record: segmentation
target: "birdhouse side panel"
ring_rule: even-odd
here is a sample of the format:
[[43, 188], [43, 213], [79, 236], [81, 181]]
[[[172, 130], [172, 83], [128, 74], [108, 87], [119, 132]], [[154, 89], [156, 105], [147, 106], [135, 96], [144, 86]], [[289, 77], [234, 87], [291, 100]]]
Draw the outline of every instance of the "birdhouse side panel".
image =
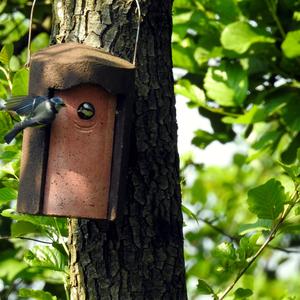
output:
[[22, 213], [37, 214], [41, 213], [43, 197], [44, 195], [44, 182], [47, 161], [49, 129], [47, 126], [42, 128], [28, 128], [24, 130], [22, 152], [21, 163], [20, 182], [17, 206], [17, 212]]

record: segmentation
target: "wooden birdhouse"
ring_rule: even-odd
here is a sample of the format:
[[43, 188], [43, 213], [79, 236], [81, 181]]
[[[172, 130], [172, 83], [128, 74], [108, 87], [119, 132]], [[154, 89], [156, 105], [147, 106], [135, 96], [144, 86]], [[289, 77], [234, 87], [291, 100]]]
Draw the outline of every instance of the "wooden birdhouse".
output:
[[126, 160], [127, 162], [132, 101], [131, 97], [134, 85], [134, 65], [124, 60], [97, 49], [80, 44], [72, 43], [66, 43], [52, 46], [33, 55], [30, 70], [30, 83], [29, 90], [31, 95], [39, 95], [60, 96], [67, 106], [60, 110], [51, 126], [39, 128], [28, 128], [24, 130], [20, 184], [17, 211], [23, 213], [113, 220], [116, 216], [117, 204], [124, 192], [124, 184], [126, 180]]

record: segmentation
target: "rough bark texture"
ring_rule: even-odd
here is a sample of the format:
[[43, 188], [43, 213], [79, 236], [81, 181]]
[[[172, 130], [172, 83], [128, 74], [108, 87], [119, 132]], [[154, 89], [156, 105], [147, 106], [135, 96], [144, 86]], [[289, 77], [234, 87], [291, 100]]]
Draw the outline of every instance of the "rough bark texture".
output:
[[[122, 207], [122, 216], [106, 227], [100, 222], [88, 220], [70, 220], [71, 284], [71, 295], [73, 300], [96, 299], [178, 299], [182, 300], [186, 299], [181, 207], [178, 169], [177, 132], [173, 86], [171, 51], [171, 33], [172, 27], [171, 18], [172, 0], [140, 0], [143, 15], [137, 61], [136, 86], [136, 95], [128, 187], [128, 197]], [[55, 43], [74, 41], [102, 48], [125, 59], [132, 60], [137, 24], [135, 1], [119, 0], [54, 0], [53, 41]]]

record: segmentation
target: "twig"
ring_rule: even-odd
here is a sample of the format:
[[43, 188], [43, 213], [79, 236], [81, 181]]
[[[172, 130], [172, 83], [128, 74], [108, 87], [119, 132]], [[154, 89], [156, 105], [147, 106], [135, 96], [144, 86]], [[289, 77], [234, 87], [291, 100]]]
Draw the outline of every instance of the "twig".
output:
[[[213, 224], [212, 221], [206, 220], [208, 219], [203, 219], [200, 217], [199, 216], [199, 220], [206, 224], [216, 231], [217, 232], [227, 237], [232, 241], [239, 242], [241, 238], [237, 236], [234, 236], [230, 234], [221, 228]], [[293, 253], [300, 254], [300, 250], [292, 249], [288, 249], [276, 246], [268, 245], [267, 246], [267, 247], [273, 250], [280, 251], [286, 253]], [[257, 245], [261, 247], [263, 245]]]
[[49, 242], [36, 239], [32, 238], [24, 237], [14, 237], [4, 236], [0, 236], [0, 240], [10, 240], [15, 239], [28, 240], [37, 242], [47, 244], [52, 244], [52, 242]]
[[5, 299], [8, 299], [10, 294], [15, 290], [17, 290], [18, 286], [23, 282], [23, 279], [19, 278], [16, 278], [10, 285], [8, 289], [5, 292], [5, 296], [4, 294]]
[[300, 254], [300, 250], [292, 249], [288, 249], [275, 246], [269, 245], [268, 246], [268, 247], [274, 250], [283, 252], [289, 254], [293, 253], [298, 254]]
[[[59, 227], [57, 222], [57, 218], [55, 217], [54, 216], [55, 226], [56, 228], [58, 233], [58, 237], [62, 237], [62, 235]], [[69, 252], [69, 250], [66, 244], [63, 240], [62, 238], [61, 241], [61, 242], [64, 249], [68, 256], [70, 255]]]
[[239, 117], [243, 115], [241, 114], [234, 113], [223, 111], [222, 109], [216, 108], [211, 107], [207, 105], [203, 105], [202, 107], [207, 110], [214, 113], [223, 115], [231, 117]]
[[214, 223], [206, 219], [204, 219], [200, 217], [199, 216], [199, 220], [206, 224], [216, 231], [223, 235], [227, 237], [231, 240], [234, 241], [239, 242], [240, 238], [239, 238], [235, 236], [231, 235], [221, 228], [213, 224]]
[[69, 284], [68, 283], [64, 283], [64, 287], [66, 298], [68, 300], [70, 300], [70, 291]]
[[293, 195], [291, 198], [292, 199], [291, 204], [288, 205], [286, 209], [281, 215], [278, 221], [271, 231], [266, 240], [261, 246], [254, 256], [251, 259], [248, 263], [246, 267], [240, 272], [232, 283], [227, 287], [223, 293], [218, 299], [219, 300], [223, 300], [233, 288], [240, 279], [252, 265], [259, 256], [273, 239], [274, 239], [277, 232], [279, 228], [289, 214], [293, 207], [297, 204], [298, 200], [298, 186], [297, 186]]
[[[215, 225], [210, 221], [206, 219], [203, 219], [199, 217], [199, 220], [209, 226], [216, 231], [225, 236], [229, 238], [230, 240], [238, 243], [240, 241], [240, 237], [232, 235], [227, 232], [223, 229]], [[268, 245], [268, 249], [269, 248], [273, 250], [280, 251], [286, 253], [300, 253], [300, 250], [292, 249], [288, 249], [276, 246]], [[257, 245], [261, 247], [263, 245]]]
[[276, 9], [275, 7], [270, 0], [266, 0], [267, 5], [270, 12], [276, 24], [283, 39], [285, 39], [286, 35], [282, 25], [278, 17], [277, 18]]
[[10, 92], [12, 91], [12, 84], [9, 73], [4, 67], [0, 66], [0, 71], [2, 71], [6, 78], [9, 86]]

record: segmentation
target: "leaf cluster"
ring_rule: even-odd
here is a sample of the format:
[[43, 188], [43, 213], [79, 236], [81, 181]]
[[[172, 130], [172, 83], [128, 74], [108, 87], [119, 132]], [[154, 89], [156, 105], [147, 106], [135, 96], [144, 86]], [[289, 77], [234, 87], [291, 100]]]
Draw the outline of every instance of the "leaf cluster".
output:
[[[196, 129], [192, 143], [201, 149], [209, 148], [212, 142], [224, 143], [246, 141], [248, 150], [233, 157], [232, 164], [226, 167], [208, 167], [195, 163], [193, 156], [182, 157], [182, 176], [187, 178], [182, 182], [185, 221], [186, 254], [189, 295], [196, 299], [199, 294], [208, 294], [217, 299], [223, 299], [231, 290], [223, 292], [230, 282], [234, 282], [234, 292], [230, 295], [235, 299], [282, 299], [299, 295], [299, 287], [296, 283], [297, 274], [290, 272], [286, 275], [287, 262], [292, 263], [293, 259], [291, 253], [298, 253], [300, 242], [298, 237], [299, 207], [298, 203], [300, 128], [299, 124], [300, 26], [300, 2], [285, 0], [191, 0], [174, 0], [173, 59], [176, 77], [175, 92], [187, 99], [190, 107], [198, 110], [200, 117], [208, 119], [211, 125], [211, 131]], [[198, 288], [194, 283], [197, 278]]]
[[300, 143], [299, 135], [300, 125], [298, 116], [299, 106], [298, 96], [299, 92], [300, 35], [299, 8], [299, 1], [252, 0], [240, 0], [213, 1], [196, 0], [192, 1], [174, 1], [174, 13], [173, 58], [174, 66], [185, 70], [186, 74], [177, 80], [175, 88], [176, 93], [188, 98], [190, 107], [197, 107], [201, 115], [209, 119], [213, 132], [197, 131], [192, 142], [197, 146], [204, 148], [214, 141], [225, 143], [233, 140], [236, 136], [235, 129], [237, 125], [242, 126], [245, 138], [250, 137], [253, 153], [249, 160], [266, 154], [273, 155], [275, 152], [284, 163], [290, 164], [295, 161], [297, 149]]

